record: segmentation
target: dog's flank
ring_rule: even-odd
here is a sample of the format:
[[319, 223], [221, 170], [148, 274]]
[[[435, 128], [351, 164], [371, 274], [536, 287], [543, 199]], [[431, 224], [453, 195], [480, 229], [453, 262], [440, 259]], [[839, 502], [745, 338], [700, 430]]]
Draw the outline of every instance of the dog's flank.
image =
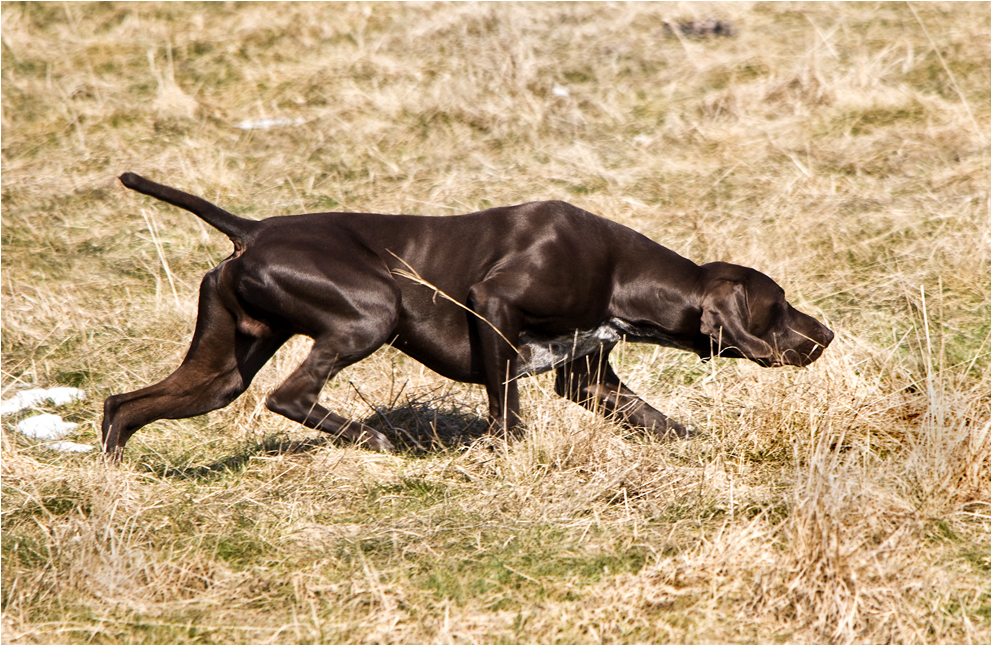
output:
[[687, 428], [648, 405], [620, 381], [608, 359], [619, 339], [675, 347], [708, 358], [714, 356], [746, 358], [765, 366], [805, 366], [817, 359], [834, 336], [826, 326], [791, 307], [777, 283], [754, 269], [718, 262], [700, 266], [628, 228], [563, 202], [536, 202], [457, 216], [427, 217], [404, 215], [325, 213], [277, 217], [256, 221], [240, 218], [200, 198], [126, 172], [120, 179], [127, 187], [190, 211], [230, 237], [237, 251], [204, 276], [200, 289], [197, 324], [189, 350], [179, 369], [158, 384], [106, 399], [102, 435], [106, 452], [118, 457], [133, 432], [156, 419], [192, 417], [228, 405], [248, 387], [256, 373], [288, 338], [301, 333], [315, 340], [307, 359], [266, 399], [267, 408], [302, 424], [378, 450], [393, 450], [390, 441], [376, 430], [333, 413], [317, 402], [324, 383], [387, 342], [450, 379], [484, 385], [489, 399], [490, 432], [503, 435], [520, 424], [517, 378], [554, 369], [556, 393], [615, 421], [667, 438], [688, 436]]

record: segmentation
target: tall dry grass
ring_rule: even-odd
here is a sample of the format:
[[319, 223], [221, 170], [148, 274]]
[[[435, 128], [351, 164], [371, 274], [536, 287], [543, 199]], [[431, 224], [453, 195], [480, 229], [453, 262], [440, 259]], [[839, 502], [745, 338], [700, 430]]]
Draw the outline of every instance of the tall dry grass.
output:
[[[555, 397], [547, 376], [530, 380], [523, 392], [526, 434], [509, 446], [485, 441], [482, 389], [445, 381], [389, 348], [346, 371], [324, 390], [334, 409], [391, 433], [407, 450], [390, 457], [331, 444], [264, 410], [264, 395], [306, 356], [306, 339], [287, 345], [234, 405], [197, 419], [155, 423], [134, 436], [122, 467], [109, 469], [94, 454], [60, 454], [18, 434], [13, 416], [2, 421], [2, 637], [6, 642], [990, 642], [989, 150], [990, 20], [988, 4], [138, 4], [2, 5], [2, 385], [4, 398], [27, 385], [85, 387], [87, 400], [53, 411], [81, 424], [75, 441], [95, 443], [103, 397], [154, 382], [177, 366], [191, 337], [199, 276], [229, 253], [227, 241], [188, 214], [126, 192], [113, 178], [128, 169], [188, 190], [251, 217], [322, 209], [443, 215], [538, 199], [563, 199], [633, 227], [696, 261], [725, 260], [756, 267], [782, 283], [793, 303], [827, 321], [839, 335], [824, 357], [806, 371], [775, 371], [725, 359], [704, 365], [677, 351], [631, 345], [618, 349], [618, 372], [653, 404], [702, 431], [694, 440], [667, 444], [628, 434]], [[695, 37], [677, 24], [712, 17], [733, 22], [733, 37]], [[241, 130], [240, 122], [283, 119], [282, 127]]]

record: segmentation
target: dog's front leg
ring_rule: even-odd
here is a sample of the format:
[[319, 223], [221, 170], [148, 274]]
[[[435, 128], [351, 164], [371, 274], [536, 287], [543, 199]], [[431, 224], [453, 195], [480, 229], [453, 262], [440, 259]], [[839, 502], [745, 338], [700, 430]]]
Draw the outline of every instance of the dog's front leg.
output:
[[611, 420], [642, 431], [650, 432], [662, 439], [683, 438], [689, 437], [691, 433], [682, 425], [653, 408], [622, 383], [608, 362], [609, 349], [604, 348], [598, 352], [563, 365], [556, 368], [555, 393]]
[[483, 378], [489, 401], [490, 434], [505, 438], [520, 422], [520, 407], [518, 386], [514, 376], [521, 315], [509, 302], [499, 296], [505, 292], [494, 279], [473, 285], [469, 292], [469, 306], [475, 314], [474, 321], [483, 368]]

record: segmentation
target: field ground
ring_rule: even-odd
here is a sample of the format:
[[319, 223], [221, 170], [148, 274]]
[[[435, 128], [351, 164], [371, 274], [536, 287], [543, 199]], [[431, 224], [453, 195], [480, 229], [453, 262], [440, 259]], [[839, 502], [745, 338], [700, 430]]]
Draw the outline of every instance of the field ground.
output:
[[[107, 468], [96, 454], [58, 453], [14, 430], [26, 413], [4, 416], [2, 426], [2, 638], [5, 643], [570, 642], [990, 642], [990, 9], [988, 3], [640, 4], [2, 4], [2, 397], [28, 386], [74, 385], [88, 391], [84, 402], [40, 408], [80, 424], [71, 440], [95, 445], [104, 397], [160, 380], [179, 364], [192, 334], [198, 279], [230, 251], [229, 242], [191, 215], [125, 190], [114, 177], [131, 170], [203, 196], [249, 218], [321, 209], [446, 215], [540, 199], [562, 199], [630, 226], [698, 262], [724, 260], [758, 268], [782, 283], [794, 305], [829, 322], [838, 339], [808, 370], [769, 370], [731, 359], [702, 364], [684, 352], [624, 346], [617, 371], [654, 405], [702, 431], [694, 440], [664, 444], [614, 427], [554, 396], [548, 376], [531, 379], [523, 390], [525, 437], [508, 445], [481, 440], [485, 402], [482, 389], [448, 382], [389, 348], [342, 373], [322, 394], [333, 408], [389, 432], [405, 449], [392, 457], [329, 443], [263, 409], [264, 397], [307, 353], [306, 339], [288, 344], [235, 404], [200, 418], [154, 423], [134, 436], [121, 468]], [[678, 24], [708, 17], [732, 22], [732, 36], [682, 32]], [[261, 119], [279, 120], [269, 129], [237, 127]]]

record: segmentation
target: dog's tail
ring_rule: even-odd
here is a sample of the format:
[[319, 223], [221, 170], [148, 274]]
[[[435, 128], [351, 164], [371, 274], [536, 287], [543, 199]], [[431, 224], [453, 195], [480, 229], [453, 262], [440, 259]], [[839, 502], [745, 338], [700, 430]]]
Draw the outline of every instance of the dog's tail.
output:
[[193, 213], [212, 226], [227, 235], [234, 243], [237, 251], [243, 251], [260, 222], [239, 217], [203, 199], [173, 188], [153, 182], [133, 173], [127, 172], [120, 176], [120, 181], [128, 188], [189, 211]]

